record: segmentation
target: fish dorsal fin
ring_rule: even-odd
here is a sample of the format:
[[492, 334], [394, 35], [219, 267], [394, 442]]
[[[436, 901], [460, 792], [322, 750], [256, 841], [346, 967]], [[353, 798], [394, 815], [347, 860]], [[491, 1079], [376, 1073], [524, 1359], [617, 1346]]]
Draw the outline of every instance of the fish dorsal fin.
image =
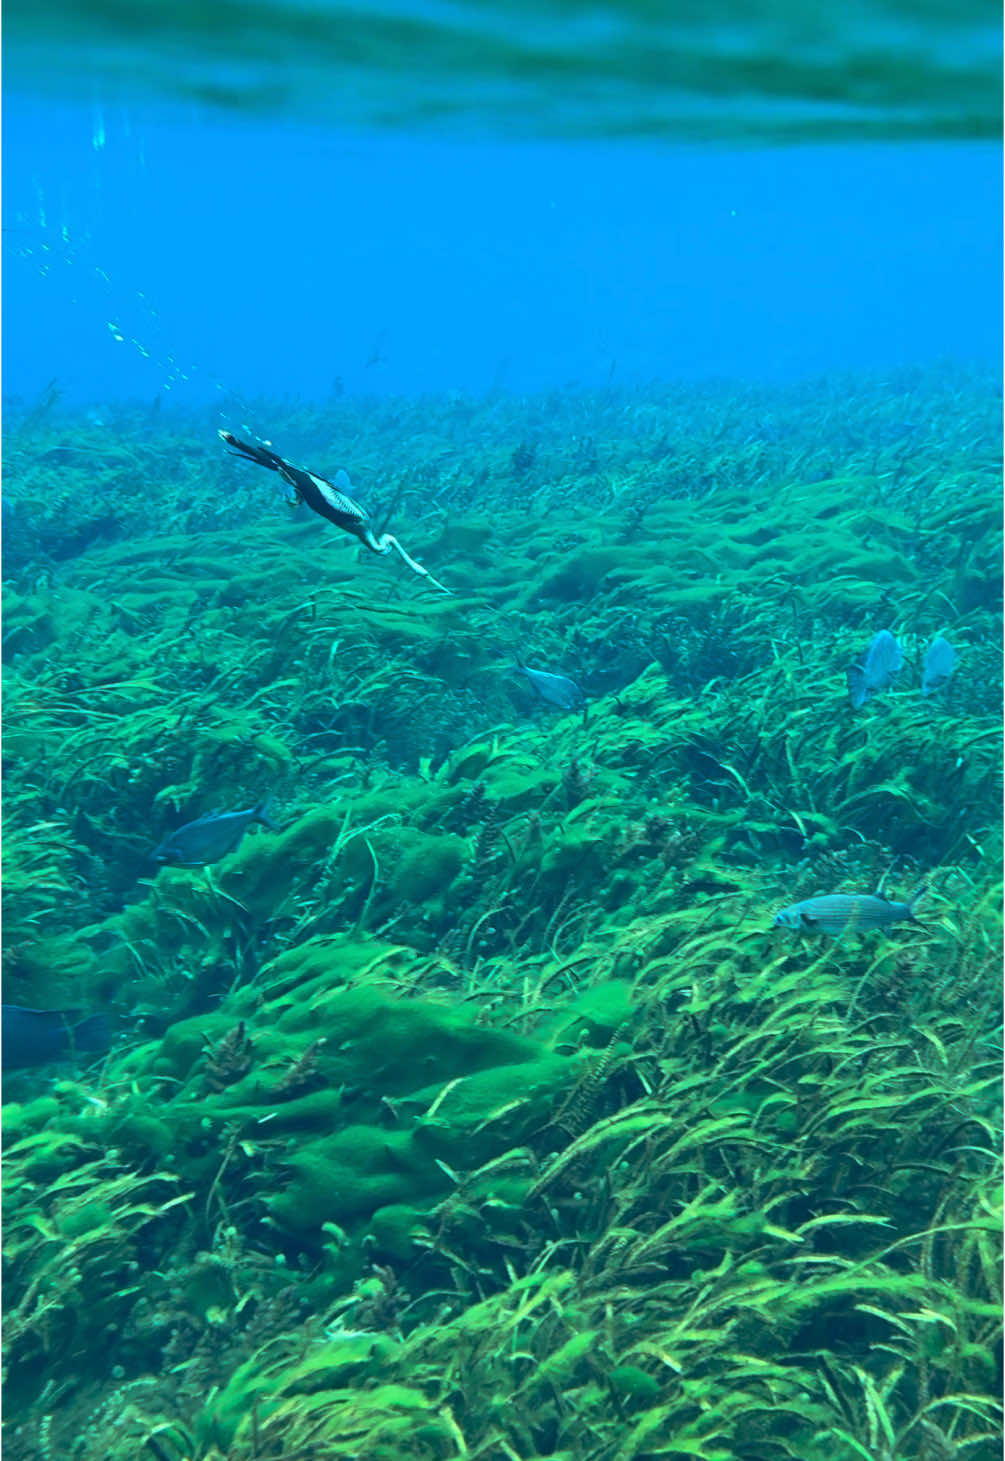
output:
[[887, 903], [891, 901], [887, 896], [884, 891], [887, 881], [896, 864], [896, 856], [886, 868], [880, 877], [873, 896]]

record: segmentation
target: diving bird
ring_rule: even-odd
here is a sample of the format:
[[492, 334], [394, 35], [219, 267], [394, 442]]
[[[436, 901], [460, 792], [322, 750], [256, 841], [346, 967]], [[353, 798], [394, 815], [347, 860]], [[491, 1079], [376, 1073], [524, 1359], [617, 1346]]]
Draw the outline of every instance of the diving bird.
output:
[[238, 455], [278, 472], [293, 492], [292, 506], [304, 502], [323, 518], [356, 537], [370, 551], [382, 556], [394, 549], [412, 571], [425, 578], [442, 593], [452, 592], [436, 580], [427, 570], [407, 553], [393, 535], [384, 532], [378, 539], [372, 528], [369, 513], [348, 494], [352, 485], [347, 473], [342, 468], [337, 472], [334, 482], [294, 465], [268, 448], [240, 440], [230, 432], [220, 429], [217, 435]]

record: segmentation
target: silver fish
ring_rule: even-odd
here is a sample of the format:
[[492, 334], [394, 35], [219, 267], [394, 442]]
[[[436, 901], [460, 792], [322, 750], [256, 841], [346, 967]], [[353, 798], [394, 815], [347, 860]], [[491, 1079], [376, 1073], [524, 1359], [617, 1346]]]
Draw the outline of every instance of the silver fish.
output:
[[517, 659], [517, 667], [526, 677], [536, 692], [543, 700], [564, 710], [576, 710], [585, 706], [585, 695], [579, 686], [572, 680], [564, 676], [531, 669]]
[[906, 902], [890, 900], [879, 894], [833, 894], [814, 897], [783, 909], [775, 915], [772, 926], [791, 928], [837, 936], [846, 932], [869, 931], [914, 918], [914, 909], [925, 888], [922, 884]]
[[903, 655], [898, 642], [890, 631], [882, 630], [875, 635], [870, 644], [863, 664], [855, 663], [848, 667], [847, 680], [850, 699], [853, 709], [859, 709], [871, 695], [890, 686], [903, 665]]
[[176, 830], [152, 851], [150, 858], [154, 861], [186, 867], [195, 867], [213, 863], [237, 849], [250, 825], [256, 821], [274, 831], [281, 830], [268, 814], [269, 799], [248, 810], [230, 813], [211, 812]]
[[922, 696], [928, 696], [947, 684], [955, 669], [957, 661], [957, 656], [953, 646], [940, 634], [932, 642], [927, 651], [923, 665], [921, 689]]

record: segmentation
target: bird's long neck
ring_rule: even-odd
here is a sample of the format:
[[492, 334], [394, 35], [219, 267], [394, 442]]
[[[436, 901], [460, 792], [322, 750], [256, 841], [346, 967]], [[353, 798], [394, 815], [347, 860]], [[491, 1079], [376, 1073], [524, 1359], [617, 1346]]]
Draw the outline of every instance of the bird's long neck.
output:
[[395, 541], [385, 534], [378, 540], [368, 523], [361, 523], [357, 531], [357, 535], [360, 541], [372, 551], [380, 555], [385, 555], [391, 551]]

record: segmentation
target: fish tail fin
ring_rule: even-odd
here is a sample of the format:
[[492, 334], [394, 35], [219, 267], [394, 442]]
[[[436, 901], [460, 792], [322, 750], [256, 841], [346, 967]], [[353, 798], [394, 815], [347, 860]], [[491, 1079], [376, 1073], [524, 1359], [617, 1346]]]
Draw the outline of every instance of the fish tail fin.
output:
[[272, 817], [275, 804], [275, 797], [270, 794], [260, 801], [253, 810], [252, 819], [275, 832], [282, 830]]
[[868, 696], [868, 689], [864, 666], [854, 663], [848, 666], [846, 673], [849, 695], [853, 710], [861, 708]]

